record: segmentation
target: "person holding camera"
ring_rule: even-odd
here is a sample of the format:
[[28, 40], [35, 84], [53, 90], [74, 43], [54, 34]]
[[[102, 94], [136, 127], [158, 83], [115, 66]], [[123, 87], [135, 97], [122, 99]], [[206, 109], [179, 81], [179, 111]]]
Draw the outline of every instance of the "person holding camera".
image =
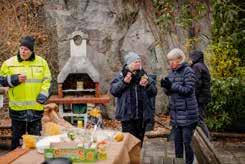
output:
[[171, 70], [167, 77], [161, 80], [161, 87], [163, 87], [165, 92], [169, 97], [169, 112], [171, 120], [170, 122], [173, 128], [175, 147], [175, 152], [176, 158], [183, 158], [183, 154], [185, 151], [185, 164], [192, 164], [194, 159], [194, 153], [191, 144], [193, 134], [196, 127], [199, 119], [198, 112], [198, 105], [195, 94], [195, 86], [196, 78], [195, 73], [188, 65], [185, 61], [185, 55], [183, 51], [179, 48], [175, 48], [170, 51], [167, 55], [168, 60]]
[[122, 129], [123, 132], [128, 132], [136, 137], [141, 140], [141, 145], [142, 147], [145, 131], [145, 127], [147, 123], [151, 120], [152, 116], [152, 107], [151, 98], [157, 95], [157, 89], [152, 78], [149, 77], [142, 67], [142, 63], [141, 59], [139, 55], [133, 52], [129, 52], [124, 59], [125, 66], [124, 64], [122, 71], [120, 71], [118, 75], [112, 80], [110, 90], [111, 94], [117, 98], [116, 117], [117, 120], [121, 121]]

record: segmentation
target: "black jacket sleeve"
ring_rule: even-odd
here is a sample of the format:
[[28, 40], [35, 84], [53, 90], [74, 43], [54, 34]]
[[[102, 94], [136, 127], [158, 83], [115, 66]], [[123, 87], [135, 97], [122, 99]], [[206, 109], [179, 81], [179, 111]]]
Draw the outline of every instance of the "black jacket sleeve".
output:
[[14, 75], [4, 76], [0, 76], [0, 84], [5, 87], [14, 87], [20, 84], [18, 77], [18, 74], [12, 74]]
[[196, 91], [196, 95], [199, 95], [200, 89], [202, 85], [202, 70], [201, 65], [197, 64], [194, 64], [192, 68], [195, 73], [196, 77], [196, 87], [195, 85], [196, 90], [194, 91]]
[[153, 97], [157, 95], [157, 90], [156, 83], [153, 79], [149, 77], [148, 80], [149, 80], [149, 84], [146, 88], [147, 95], [151, 97]]

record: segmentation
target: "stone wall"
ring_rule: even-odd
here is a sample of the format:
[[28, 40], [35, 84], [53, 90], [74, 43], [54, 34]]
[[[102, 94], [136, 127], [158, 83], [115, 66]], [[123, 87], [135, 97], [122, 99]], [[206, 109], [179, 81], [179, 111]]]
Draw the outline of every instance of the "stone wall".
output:
[[[76, 30], [80, 30], [88, 34], [88, 45], [94, 49], [93, 54], [89, 54], [88, 58], [93, 62], [99, 71], [101, 78], [101, 89], [103, 93], [109, 93], [108, 90], [110, 82], [121, 68], [123, 64], [123, 56], [129, 51], [133, 51], [141, 55], [143, 60], [144, 65], [143, 66], [147, 72], [156, 74], [158, 77], [158, 94], [156, 104], [157, 113], [166, 109], [167, 103], [167, 97], [163, 94], [162, 90], [159, 86], [159, 79], [167, 74], [166, 54], [169, 50], [171, 48], [178, 46], [181, 42], [176, 43], [173, 35], [160, 36], [164, 40], [159, 47], [157, 35], [159, 35], [154, 26], [153, 20], [146, 17], [146, 10], [148, 5], [136, 1], [114, 0], [48, 0], [45, 5], [45, 12], [48, 26], [56, 28], [57, 43], [59, 66], [60, 71], [68, 59], [70, 54], [68, 35]], [[109, 111], [114, 112], [114, 99], [112, 99], [112, 103], [108, 107]], [[184, 38], [186, 35], [181, 33], [180, 37]]]

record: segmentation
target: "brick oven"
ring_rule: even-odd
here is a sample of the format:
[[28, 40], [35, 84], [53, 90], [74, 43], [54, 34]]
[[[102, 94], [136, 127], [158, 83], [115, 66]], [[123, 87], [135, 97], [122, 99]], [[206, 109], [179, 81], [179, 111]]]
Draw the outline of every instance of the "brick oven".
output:
[[109, 95], [102, 95], [100, 92], [100, 77], [99, 73], [96, 68], [87, 56], [89, 52], [93, 52], [91, 47], [87, 45], [88, 35], [80, 31], [75, 31], [69, 36], [70, 42], [70, 57], [60, 72], [57, 78], [58, 84], [58, 95], [51, 96], [49, 100], [50, 104], [52, 102], [59, 104], [60, 112], [63, 116], [84, 116], [80, 113], [76, 113], [72, 112], [64, 114], [64, 108], [69, 108], [69, 104], [70, 105], [77, 107], [81, 106], [83, 104], [105, 104], [109, 102]]
[[62, 97], [66, 95], [82, 96], [86, 94], [93, 95], [97, 96], [98, 98], [100, 94], [99, 91], [99, 74], [95, 67], [94, 66], [90, 61], [87, 56], [87, 42], [88, 36], [85, 34], [79, 31], [75, 31], [69, 36], [70, 40], [70, 53], [71, 55], [59, 74], [57, 79], [58, 81], [58, 97]]

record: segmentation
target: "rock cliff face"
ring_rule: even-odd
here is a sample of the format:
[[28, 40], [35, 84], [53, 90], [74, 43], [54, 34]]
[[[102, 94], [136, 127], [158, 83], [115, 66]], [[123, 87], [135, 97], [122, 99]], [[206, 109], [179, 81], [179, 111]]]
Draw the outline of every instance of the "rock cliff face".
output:
[[[163, 46], [157, 46], [158, 44], [157, 32], [154, 27], [153, 20], [149, 19], [146, 12], [147, 4], [133, 0], [134, 1], [126, 0], [48, 0], [45, 5], [45, 13], [47, 20], [47, 25], [51, 28], [56, 28], [57, 44], [59, 67], [60, 71], [70, 56], [70, 53], [68, 35], [76, 30], [80, 30], [88, 34], [88, 45], [92, 47], [95, 53], [87, 55], [88, 57], [98, 69], [101, 77], [101, 89], [103, 93], [107, 93], [109, 86], [111, 80], [121, 68], [123, 64], [123, 56], [129, 51], [133, 51], [141, 55], [143, 60], [144, 65], [143, 66], [147, 72], [156, 74], [159, 79], [166, 74], [167, 70], [166, 60], [165, 56], [169, 49], [177, 46], [172, 37], [167, 35], [164, 40]], [[157, 112], [166, 109], [166, 98], [163, 94], [162, 90], [159, 86], [159, 93], [157, 97], [156, 106]], [[112, 104], [107, 107], [114, 109], [114, 103], [112, 100]]]

